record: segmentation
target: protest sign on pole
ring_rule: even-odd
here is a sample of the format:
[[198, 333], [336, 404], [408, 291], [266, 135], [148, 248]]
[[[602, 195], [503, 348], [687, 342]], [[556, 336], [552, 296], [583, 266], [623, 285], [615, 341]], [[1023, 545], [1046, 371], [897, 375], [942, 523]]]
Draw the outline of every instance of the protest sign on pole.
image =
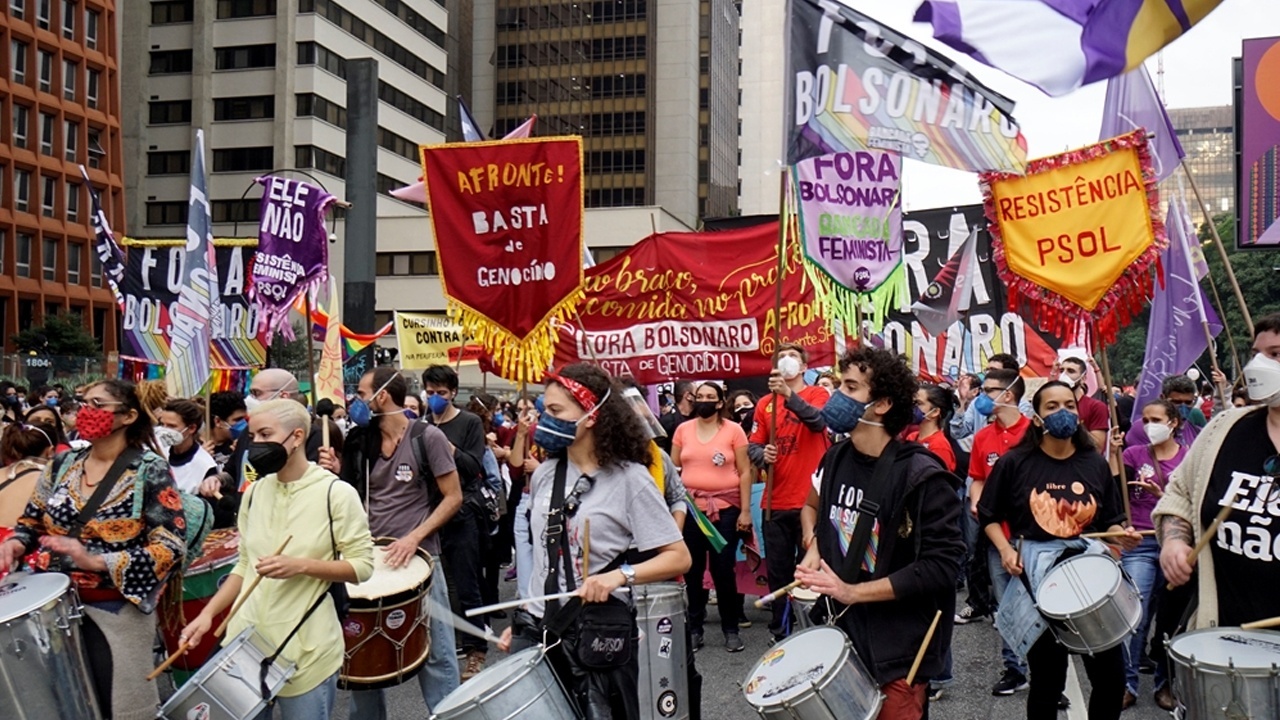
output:
[[467, 336], [486, 349], [502, 377], [518, 382], [538, 379], [552, 361], [556, 335], [551, 323], [568, 319], [582, 296], [583, 190], [581, 137], [461, 143], [422, 147], [424, 177], [443, 290], [451, 313]]
[[484, 354], [484, 348], [472, 343], [463, 344], [465, 338], [460, 325], [445, 314], [400, 312], [396, 311], [394, 321], [400, 353], [398, 357], [401, 369], [424, 369], [432, 365], [447, 364], [454, 367], [458, 364], [475, 365]]
[[781, 312], [774, 312], [778, 267], [775, 222], [745, 228], [715, 232], [655, 234], [636, 244], [628, 251], [587, 271], [586, 296], [580, 307], [581, 324], [560, 322], [555, 364], [594, 359], [612, 375], [630, 375], [645, 385], [676, 379], [723, 379], [742, 376], [765, 376], [771, 371], [775, 340], [805, 346], [813, 367], [829, 366], [835, 362], [833, 330], [814, 310], [814, 288], [801, 270], [802, 257], [798, 251], [786, 253]]
[[873, 150], [857, 150], [820, 156], [801, 161], [794, 167], [794, 202], [798, 210], [801, 245], [806, 260], [805, 268], [817, 288], [817, 301], [824, 316], [849, 328], [861, 327], [861, 307], [871, 308], [871, 328], [878, 333], [888, 310], [905, 298], [905, 275], [900, 271], [902, 251], [902, 218], [900, 198], [901, 157], [897, 154]]
[[[125, 237], [121, 243], [127, 250], [125, 271], [121, 279], [124, 308], [121, 320], [121, 358], [162, 365], [171, 362], [170, 335], [172, 318], [181, 289], [179, 281], [186, 258], [183, 240], [138, 240]], [[224, 370], [262, 367], [265, 362], [264, 329], [257, 307], [247, 299], [245, 283], [257, 241], [253, 239], [214, 239], [218, 284], [214, 311], [221, 314], [221, 324], [212, 328], [212, 368]]]
[[951, 60], [846, 5], [822, 0], [787, 0], [788, 45], [786, 75], [785, 143], [787, 163], [833, 152], [863, 148], [890, 150], [916, 160], [970, 171], [987, 170], [1022, 172], [1026, 163], [1026, 142], [1012, 116], [1013, 102], [982, 85]]
[[186, 240], [183, 247], [185, 255], [179, 276], [177, 302], [171, 306], [169, 335], [170, 353], [166, 383], [169, 395], [183, 398], [194, 396], [203, 390], [211, 374], [212, 337], [215, 330], [221, 333], [223, 320], [218, 304], [218, 278], [212, 232], [210, 204], [206, 190], [203, 130], [197, 129], [191, 163]]
[[1039, 327], [1068, 342], [1086, 333], [1099, 345], [1112, 342], [1118, 331], [1140, 311], [1151, 292], [1151, 267], [1167, 243], [1158, 211], [1158, 193], [1145, 132], [1139, 130], [1073, 151], [1031, 161], [1025, 175], [982, 173], [980, 179], [994, 242], [993, 252], [1001, 278], [1008, 284], [1011, 307], [1026, 311]]
[[249, 296], [260, 308], [262, 319], [271, 335], [278, 331], [291, 338], [292, 332], [288, 313], [298, 298], [324, 284], [328, 276], [328, 232], [325, 226], [325, 214], [336, 198], [318, 186], [277, 176], [263, 176], [255, 180], [264, 187], [261, 201], [257, 251], [250, 280]]

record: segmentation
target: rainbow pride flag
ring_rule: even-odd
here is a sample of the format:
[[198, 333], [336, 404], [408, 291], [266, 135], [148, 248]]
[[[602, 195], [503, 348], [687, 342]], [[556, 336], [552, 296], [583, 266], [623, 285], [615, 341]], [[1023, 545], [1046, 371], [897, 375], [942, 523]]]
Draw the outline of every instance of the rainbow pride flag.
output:
[[[394, 326], [394, 322], [389, 322], [374, 333], [362, 334], [353, 332], [344, 325], [340, 325], [340, 331], [344, 361], [354, 356], [379, 339], [390, 332]], [[314, 339], [323, 343], [327, 331], [329, 320], [329, 315], [324, 309], [313, 303], [311, 311], [311, 332]], [[304, 299], [300, 296], [293, 307], [296, 311], [305, 316], [306, 312]]]

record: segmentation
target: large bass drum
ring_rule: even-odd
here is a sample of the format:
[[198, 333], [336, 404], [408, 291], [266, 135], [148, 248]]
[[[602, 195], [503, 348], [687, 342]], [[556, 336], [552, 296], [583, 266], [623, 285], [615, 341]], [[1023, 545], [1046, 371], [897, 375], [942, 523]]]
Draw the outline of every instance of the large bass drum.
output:
[[37, 574], [17, 573], [7, 577], [0, 587], [0, 718], [18, 720], [97, 720], [101, 717], [90, 677], [80, 632], [82, 609], [68, 576], [54, 573]]

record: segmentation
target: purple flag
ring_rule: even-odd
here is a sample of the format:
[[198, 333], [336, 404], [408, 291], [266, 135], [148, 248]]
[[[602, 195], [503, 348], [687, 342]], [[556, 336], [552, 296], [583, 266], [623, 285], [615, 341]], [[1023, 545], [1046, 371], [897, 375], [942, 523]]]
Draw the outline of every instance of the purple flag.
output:
[[1136, 400], [1132, 417], [1134, 423], [1140, 423], [1142, 406], [1161, 395], [1161, 384], [1166, 377], [1184, 373], [1209, 346], [1202, 324], [1207, 321], [1211, 335], [1215, 336], [1222, 331], [1222, 325], [1212, 307], [1206, 302], [1195, 271], [1186, 230], [1190, 225], [1182, 215], [1180, 203], [1171, 203], [1166, 225], [1170, 246], [1160, 255], [1164, 274], [1157, 278], [1157, 286], [1152, 303], [1143, 370], [1136, 389]]
[[259, 240], [250, 280], [249, 297], [256, 302], [262, 314], [261, 320], [273, 333], [278, 330], [292, 338], [292, 332], [288, 320], [290, 309], [300, 294], [322, 285], [328, 277], [328, 233], [324, 223], [325, 213], [336, 198], [317, 186], [276, 176], [263, 176], [255, 180], [264, 186], [261, 202]]
[[1175, 172], [1180, 161], [1185, 155], [1163, 105], [1145, 67], [1141, 65], [1135, 69], [1108, 81], [1107, 91], [1099, 140], [1104, 140], [1128, 133], [1140, 127], [1147, 130], [1153, 165], [1159, 180], [1163, 181]]

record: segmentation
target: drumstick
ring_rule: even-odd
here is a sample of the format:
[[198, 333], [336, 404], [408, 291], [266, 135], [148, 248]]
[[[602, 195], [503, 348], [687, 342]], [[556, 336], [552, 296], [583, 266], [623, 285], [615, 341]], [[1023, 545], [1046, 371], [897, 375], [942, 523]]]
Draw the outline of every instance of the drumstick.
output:
[[[1107, 531], [1103, 532], [1085, 533], [1080, 536], [1081, 538], [1092, 539], [1102, 539], [1124, 537], [1128, 535], [1128, 531]], [[1154, 530], [1137, 531], [1137, 535], [1149, 536], [1154, 534]]]
[[[264, 577], [258, 574], [247, 590], [240, 597], [214, 633], [215, 638], [221, 637], [235, 613], [240, 609], [254, 591]], [[289, 535], [276, 550], [272, 555], [280, 555], [292, 539], [292, 535]]]
[[1241, 629], [1249, 630], [1269, 628], [1273, 627], [1280, 626], [1280, 616], [1267, 619], [1242, 624]]
[[[518, 598], [513, 600], [464, 611], [465, 616], [470, 617], [506, 609], [520, 607], [532, 602], [542, 602], [565, 599], [578, 596], [580, 591], [575, 590], [528, 598]], [[624, 586], [618, 588], [615, 592], [630, 592], [631, 588]]]
[[785, 586], [769, 594], [762, 597], [755, 601], [754, 606], [758, 609], [762, 608], [788, 593], [792, 590], [801, 586], [802, 582], [798, 580], [792, 582]]
[[[188, 641], [184, 640], [176, 651], [169, 656], [146, 677], [146, 681], [152, 681], [170, 667], [176, 660], [184, 655], [193, 645]], [[220, 637], [225, 630], [231, 618], [256, 587], [262, 576], [258, 576], [250, 586], [248, 590], [242, 597], [241, 601], [237, 602], [214, 633], [215, 638]], [[274, 554], [279, 555], [293, 538], [289, 535]]]
[[[1216, 533], [1218, 527], [1226, 518], [1234, 508], [1231, 503], [1224, 505], [1217, 515], [1207, 528], [1195, 545], [1188, 560], [1188, 564], [1194, 568], [1199, 554], [1206, 548], [1211, 539]], [[1167, 584], [1167, 590], [1173, 590], [1175, 586], [1171, 582]]]
[[940, 619], [942, 610], [938, 610], [923, 640], [908, 674], [906, 678], [906, 683], [908, 687], [912, 684], [916, 674], [922, 662]]

